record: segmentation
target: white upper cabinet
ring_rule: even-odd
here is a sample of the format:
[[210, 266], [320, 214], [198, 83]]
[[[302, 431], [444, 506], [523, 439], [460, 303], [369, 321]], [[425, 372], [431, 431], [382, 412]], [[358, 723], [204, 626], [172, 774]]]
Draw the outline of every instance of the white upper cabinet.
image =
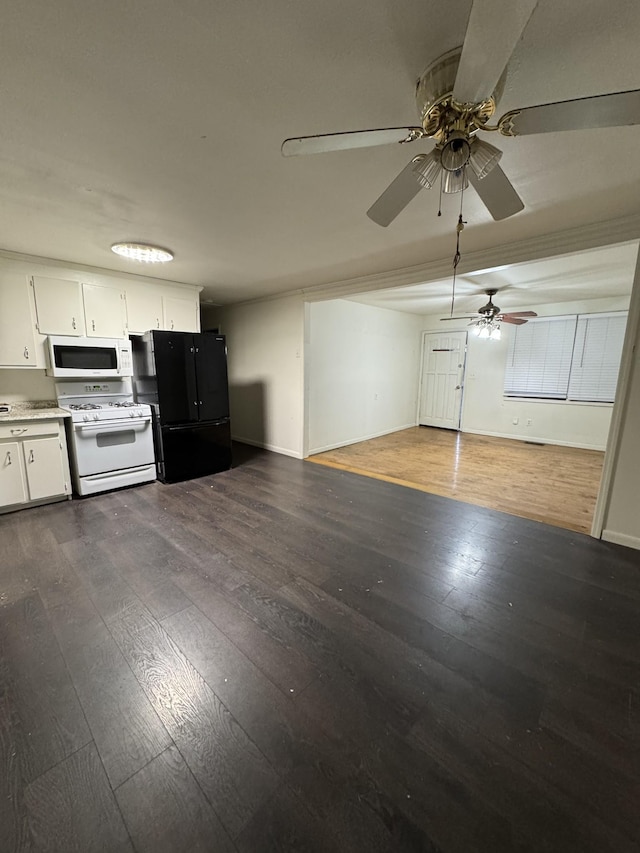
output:
[[128, 332], [132, 334], [142, 334], [150, 330], [163, 328], [163, 307], [161, 294], [151, 286], [138, 285], [140, 286], [127, 286], [126, 299], [127, 320]]
[[19, 274], [1, 274], [0, 279], [0, 367], [43, 367], [41, 360], [36, 333], [33, 301], [30, 282], [27, 276]]
[[[114, 276], [88, 283], [69, 279], [33, 276], [29, 287], [19, 288], [20, 275], [0, 275], [0, 332], [7, 328], [0, 341], [0, 366], [16, 366], [16, 358], [20, 366], [29, 366], [32, 348], [31, 339], [35, 334], [39, 363], [44, 361], [44, 336], [49, 335], [121, 338], [131, 334], [141, 334], [154, 329], [194, 332], [200, 332], [199, 298], [197, 289], [150, 282], [119, 280]], [[8, 283], [5, 289], [2, 283], [6, 277]], [[32, 326], [29, 330], [29, 316]]]
[[122, 338], [127, 336], [126, 325], [124, 292], [112, 287], [83, 283], [82, 287], [84, 300], [84, 309], [86, 325], [86, 335], [90, 337], [111, 338]]
[[169, 296], [163, 296], [163, 325], [164, 329], [172, 331], [196, 332], [200, 331], [199, 308], [199, 302], [197, 298]]
[[32, 280], [35, 296], [38, 332], [45, 335], [60, 335], [81, 336], [85, 334], [84, 310], [82, 286], [80, 282], [69, 280], [34, 276]]

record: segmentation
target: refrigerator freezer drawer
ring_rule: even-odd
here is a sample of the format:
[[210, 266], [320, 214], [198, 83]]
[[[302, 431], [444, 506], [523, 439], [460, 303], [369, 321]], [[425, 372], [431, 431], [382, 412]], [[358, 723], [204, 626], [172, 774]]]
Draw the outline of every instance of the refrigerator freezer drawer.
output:
[[164, 427], [160, 429], [161, 441], [161, 452], [159, 456], [159, 478], [164, 482], [171, 483], [200, 477], [226, 470], [231, 467], [231, 447], [230, 420], [225, 420], [218, 423], [193, 425], [181, 427]]

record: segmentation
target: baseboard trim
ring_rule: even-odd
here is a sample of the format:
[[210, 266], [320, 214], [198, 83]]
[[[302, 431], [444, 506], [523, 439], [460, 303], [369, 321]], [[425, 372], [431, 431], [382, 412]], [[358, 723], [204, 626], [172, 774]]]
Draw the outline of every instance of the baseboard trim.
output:
[[612, 530], [604, 529], [602, 532], [601, 538], [605, 541], [635, 549], [640, 551], [640, 538], [626, 534], [620, 533]]
[[375, 438], [380, 437], [417, 426], [417, 422], [412, 422], [375, 433], [355, 438], [345, 441], [340, 441], [332, 444], [317, 448], [310, 449], [307, 454], [309, 456], [370, 440]]
[[302, 453], [267, 443], [261, 442], [244, 437], [232, 435], [232, 440], [241, 443], [267, 450], [294, 458], [301, 459], [303, 458]]
[[525, 435], [527, 436], [490, 431], [479, 430], [463, 428], [460, 432], [502, 438], [519, 441], [570, 447], [581, 449], [593, 450], [602, 452], [606, 449], [604, 445], [596, 445], [550, 439], [541, 437]]

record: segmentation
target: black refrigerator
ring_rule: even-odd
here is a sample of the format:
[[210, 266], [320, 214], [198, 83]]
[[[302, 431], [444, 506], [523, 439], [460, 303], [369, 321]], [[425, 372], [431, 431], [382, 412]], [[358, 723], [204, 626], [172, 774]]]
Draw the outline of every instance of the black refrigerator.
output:
[[150, 404], [153, 412], [154, 438], [158, 476], [162, 482], [171, 483], [216, 473], [231, 468], [231, 446], [226, 347], [225, 336], [214, 333], [190, 333], [153, 330], [132, 340], [135, 396], [139, 402]]

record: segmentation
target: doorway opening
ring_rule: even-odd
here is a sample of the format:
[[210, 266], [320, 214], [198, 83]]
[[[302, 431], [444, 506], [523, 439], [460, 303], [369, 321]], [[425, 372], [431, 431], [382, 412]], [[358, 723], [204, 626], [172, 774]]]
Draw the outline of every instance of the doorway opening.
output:
[[[503, 328], [501, 341], [467, 336], [469, 320], [486, 300], [486, 289], [496, 290], [504, 312], [535, 311], [541, 322], [561, 317], [587, 318], [627, 312], [634, 279], [638, 243], [636, 241], [458, 275], [455, 315], [465, 315], [444, 324], [450, 308], [450, 279], [309, 304], [306, 353], [308, 456], [314, 461], [382, 478], [576, 530], [589, 532], [613, 407], [613, 402], [509, 396], [505, 383], [507, 359], [515, 327]], [[554, 485], [553, 472], [565, 472], [562, 481], [573, 489], [554, 510], [552, 497], [562, 492]], [[444, 467], [456, 489], [435, 483], [435, 472]], [[465, 497], [460, 489], [466, 477], [471, 484]], [[506, 499], [519, 495], [521, 508]], [[537, 490], [541, 496], [527, 500], [527, 494]], [[417, 472], [432, 474], [426, 483]], [[477, 464], [467, 473], [466, 460]], [[568, 511], [575, 504], [578, 519]]]

